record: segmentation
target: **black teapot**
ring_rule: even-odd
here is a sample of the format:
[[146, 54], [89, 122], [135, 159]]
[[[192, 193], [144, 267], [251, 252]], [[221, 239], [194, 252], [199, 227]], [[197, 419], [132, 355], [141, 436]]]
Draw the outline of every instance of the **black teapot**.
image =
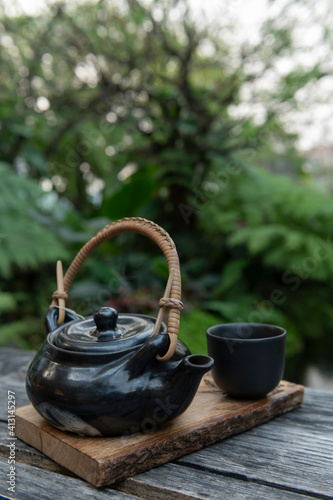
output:
[[[202, 355], [191, 355], [187, 347], [177, 337], [182, 306], [179, 261], [175, 246], [168, 233], [152, 222], [141, 218], [127, 218], [112, 223], [105, 227], [81, 249], [63, 279], [61, 263], [57, 266], [58, 289], [53, 295], [53, 301], [45, 319], [47, 339], [34, 358], [27, 373], [26, 386], [30, 400], [37, 412], [57, 428], [82, 435], [93, 436], [113, 436], [139, 432], [152, 432], [160, 425], [175, 418], [187, 409], [194, 397], [202, 377], [213, 365], [212, 358]], [[83, 318], [64, 306], [70, 285], [81, 265], [97, 246], [113, 236], [126, 231], [137, 232], [150, 238], [157, 243], [164, 253], [169, 267], [169, 277], [164, 297], [159, 302], [160, 309], [157, 318], [138, 314], [118, 314], [112, 307], [102, 307], [91, 317]], [[167, 327], [162, 321], [165, 308], [170, 309]]]

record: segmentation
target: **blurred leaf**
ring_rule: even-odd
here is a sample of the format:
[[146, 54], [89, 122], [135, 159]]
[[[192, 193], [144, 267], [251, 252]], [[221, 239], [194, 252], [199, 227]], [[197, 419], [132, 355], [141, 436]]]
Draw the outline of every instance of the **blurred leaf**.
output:
[[232, 260], [227, 264], [223, 270], [221, 284], [218, 288], [220, 294], [226, 291], [231, 287], [239, 280], [241, 279], [243, 272], [244, 268], [248, 265], [248, 261], [245, 259], [241, 259], [237, 260]]
[[12, 171], [9, 165], [0, 162], [0, 176], [2, 180], [0, 184], [0, 207], [1, 211], [0, 226], [0, 273], [7, 278], [11, 276], [14, 264], [22, 269], [27, 267], [34, 268], [46, 262], [53, 262], [57, 259], [66, 256], [66, 252], [51, 230], [33, 219], [31, 209], [42, 211], [40, 203], [44, 196], [37, 183], [32, 180], [21, 177]]
[[154, 188], [154, 184], [153, 177], [146, 173], [138, 172], [130, 177], [130, 179], [116, 192], [110, 197], [104, 200], [103, 204], [100, 211], [101, 215], [109, 217], [112, 219], [119, 219], [128, 216], [133, 216], [138, 215], [141, 208], [151, 199]]
[[192, 354], [198, 353], [207, 354], [206, 332], [209, 327], [219, 323], [219, 318], [197, 308], [190, 312], [183, 312], [181, 320], [179, 337], [189, 348]]
[[14, 297], [11, 293], [5, 292], [0, 292], [0, 314], [3, 313], [14, 311], [16, 309], [17, 305], [16, 301]]

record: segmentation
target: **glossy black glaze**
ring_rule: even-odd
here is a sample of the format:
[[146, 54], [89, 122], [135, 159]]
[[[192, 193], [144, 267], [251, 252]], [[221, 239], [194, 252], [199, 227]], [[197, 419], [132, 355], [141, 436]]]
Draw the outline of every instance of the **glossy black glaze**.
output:
[[94, 330], [93, 334], [97, 339], [97, 341], [102, 342], [119, 339], [123, 336], [121, 330], [117, 327], [118, 313], [114, 308], [108, 307], [101, 307], [93, 316], [94, 322], [96, 326]]
[[[159, 425], [174, 418], [187, 409], [195, 394], [203, 374], [212, 368], [213, 360], [206, 356], [192, 355], [184, 344], [178, 340], [176, 352], [168, 362], [158, 362], [155, 355], [165, 352], [169, 344], [169, 340], [164, 323], [160, 333], [142, 341], [142, 336], [137, 335], [138, 345], [133, 345], [132, 336], [127, 346], [125, 339], [106, 342], [112, 350], [86, 352], [64, 349], [56, 345], [60, 333], [64, 327], [60, 327], [49, 333], [45, 342], [36, 355], [29, 368], [26, 383], [27, 393], [35, 409], [56, 427], [83, 435], [98, 436], [112, 436], [138, 432], [151, 432]], [[117, 344], [122, 348], [113, 350], [113, 344]], [[80, 318], [69, 322], [74, 325]], [[51, 322], [49, 317], [48, 328]]]
[[261, 398], [276, 387], [282, 378], [284, 370], [285, 358], [286, 330], [278, 326], [252, 323], [235, 323], [218, 325], [207, 329], [208, 352], [215, 362], [212, 372], [215, 383], [230, 396], [242, 398]]
[[[58, 307], [51, 307], [48, 311], [45, 317], [44, 322], [44, 327], [46, 335], [47, 335], [52, 332], [58, 328], [57, 323], [59, 310]], [[82, 320], [82, 318], [73, 311], [69, 309], [65, 308], [65, 315], [64, 324], [68, 324], [69, 322]]]

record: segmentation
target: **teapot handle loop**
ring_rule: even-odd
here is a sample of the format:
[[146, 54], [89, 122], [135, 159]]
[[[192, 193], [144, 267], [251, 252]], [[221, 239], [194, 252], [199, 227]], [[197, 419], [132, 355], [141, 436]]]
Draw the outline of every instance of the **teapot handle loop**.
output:
[[[149, 238], [157, 244], [162, 251], [168, 263], [169, 277], [164, 296], [159, 302], [159, 310], [153, 334], [159, 331], [165, 309], [169, 309], [168, 326], [168, 335], [170, 340], [170, 344], [167, 353], [163, 356], [157, 356], [158, 361], [167, 361], [172, 357], [176, 349], [177, 339], [179, 328], [180, 312], [183, 307], [181, 300], [181, 280], [179, 260], [175, 245], [169, 234], [158, 225], [146, 219], [137, 217], [125, 218], [112, 222], [99, 231], [96, 235], [83, 246], [72, 262], [63, 279], [63, 287], [59, 288], [52, 296], [51, 306], [60, 305], [58, 301], [62, 301], [61, 307], [64, 307], [65, 302], [71, 283], [87, 257], [98, 247], [104, 242], [121, 233], [128, 232], [133, 232], [141, 234]], [[62, 283], [62, 270], [60, 264], [57, 264], [57, 278], [58, 283]]]

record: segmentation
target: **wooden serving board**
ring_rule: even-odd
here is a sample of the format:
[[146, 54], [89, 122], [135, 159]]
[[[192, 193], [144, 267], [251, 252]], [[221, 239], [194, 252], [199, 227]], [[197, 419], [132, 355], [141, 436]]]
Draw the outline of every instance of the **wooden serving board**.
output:
[[302, 404], [305, 387], [284, 381], [265, 398], [258, 400], [237, 400], [229, 397], [216, 387], [209, 373], [204, 376], [194, 400], [186, 412], [171, 422], [150, 433], [142, 433], [110, 438], [82, 437], [58, 430], [49, 424], [29, 405], [18, 409], [16, 413], [16, 436], [39, 450], [53, 460], [96, 486], [109, 485], [177, 458], [232, 435], [242, 432], [298, 407]]

